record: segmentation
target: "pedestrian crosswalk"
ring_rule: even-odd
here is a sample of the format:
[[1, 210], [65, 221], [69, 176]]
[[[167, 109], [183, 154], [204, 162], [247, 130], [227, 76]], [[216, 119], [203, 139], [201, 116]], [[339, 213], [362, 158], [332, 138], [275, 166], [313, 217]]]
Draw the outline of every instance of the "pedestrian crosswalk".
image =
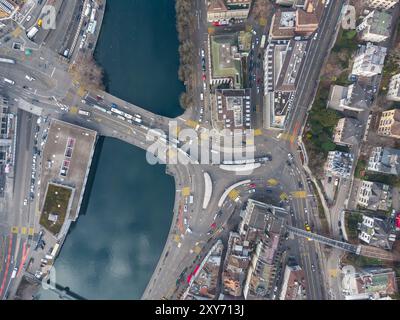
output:
[[65, 111], [69, 111], [69, 106], [61, 103], [57, 101], [56, 100], [56, 104], [59, 108], [60, 107], [61, 110]]

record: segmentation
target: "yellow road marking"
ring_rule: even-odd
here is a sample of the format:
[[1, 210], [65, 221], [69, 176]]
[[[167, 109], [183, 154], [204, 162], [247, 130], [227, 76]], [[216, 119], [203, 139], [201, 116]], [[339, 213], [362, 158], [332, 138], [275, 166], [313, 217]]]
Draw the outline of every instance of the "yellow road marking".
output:
[[182, 195], [185, 196], [189, 196], [191, 191], [190, 188], [191, 187], [184, 187], [182, 190]]
[[21, 234], [25, 235], [27, 232], [27, 228], [26, 227], [22, 227], [21, 230]]
[[209, 34], [213, 34], [215, 32], [215, 28], [213, 27], [208, 27], [208, 32]]
[[200, 139], [203, 140], [208, 140], [209, 138], [209, 136], [207, 132], [203, 132], [202, 134], [201, 132]]
[[186, 125], [192, 128], [196, 128], [198, 124], [199, 123], [193, 120], [189, 119], [187, 120], [186, 121]]
[[272, 178], [272, 179], [267, 180], [267, 184], [270, 186], [274, 186], [278, 185], [279, 182], [275, 179]]
[[201, 247], [197, 246], [195, 246], [194, 251], [197, 255], [198, 254], [201, 252]]
[[180, 236], [176, 234], [175, 236], [174, 234], [174, 241], [178, 243], [179, 243], [181, 238], [180, 237]]
[[231, 200], [235, 200], [239, 195], [239, 193], [236, 189], [232, 189], [234, 190], [230, 191], [228, 195]]
[[76, 106], [72, 106], [69, 111], [71, 114], [76, 114], [78, 112], [78, 108]]
[[287, 194], [283, 192], [282, 194], [281, 192], [280, 199], [283, 200], [287, 200], [288, 199], [288, 195]]
[[18, 234], [19, 228], [15, 226], [11, 228], [11, 232], [15, 234]]
[[292, 196], [295, 198], [299, 199], [303, 199], [307, 197], [307, 192], [305, 191], [294, 191], [296, 192], [292, 192]]
[[263, 133], [262, 129], [257, 129], [254, 131], [254, 135], [257, 136], [259, 136], [263, 134]]
[[330, 276], [336, 278], [338, 274], [338, 270], [336, 269], [330, 269], [329, 272]]
[[85, 96], [86, 92], [85, 88], [81, 86], [78, 90], [77, 94], [81, 97]]
[[28, 234], [32, 236], [34, 235], [34, 228], [29, 228], [29, 233]]
[[267, 24], [267, 19], [265, 18], [260, 18], [259, 21], [259, 25], [262, 26], [266, 26]]

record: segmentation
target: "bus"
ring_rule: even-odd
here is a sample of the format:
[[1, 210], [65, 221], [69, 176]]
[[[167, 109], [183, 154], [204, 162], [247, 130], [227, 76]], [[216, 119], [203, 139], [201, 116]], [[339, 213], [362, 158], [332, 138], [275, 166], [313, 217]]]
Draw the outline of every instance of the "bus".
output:
[[93, 108], [103, 112], [105, 113], [108, 111], [106, 109], [101, 107], [97, 105], [93, 105]]
[[113, 107], [111, 108], [111, 112], [115, 113], [121, 116], [124, 116], [124, 112], [120, 111], [120, 110]]
[[264, 48], [266, 40], [266, 35], [263, 35], [261, 41], [260, 47], [263, 48]]
[[5, 63], [11, 64], [15, 64], [16, 63], [15, 60], [6, 58], [0, 58], [0, 62]]

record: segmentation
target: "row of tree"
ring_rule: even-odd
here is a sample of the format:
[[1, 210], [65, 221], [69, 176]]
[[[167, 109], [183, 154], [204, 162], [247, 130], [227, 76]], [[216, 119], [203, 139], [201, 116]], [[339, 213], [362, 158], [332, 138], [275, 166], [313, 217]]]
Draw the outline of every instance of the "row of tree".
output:
[[194, 29], [195, 22], [193, 12], [194, 12], [192, 0], [176, 0], [175, 9], [176, 9], [178, 38], [180, 43], [179, 49], [180, 59], [180, 64], [178, 72], [179, 79], [185, 84], [186, 90], [180, 97], [180, 103], [183, 109], [193, 107], [194, 103], [193, 84], [195, 57], [195, 47], [192, 40], [192, 32]]

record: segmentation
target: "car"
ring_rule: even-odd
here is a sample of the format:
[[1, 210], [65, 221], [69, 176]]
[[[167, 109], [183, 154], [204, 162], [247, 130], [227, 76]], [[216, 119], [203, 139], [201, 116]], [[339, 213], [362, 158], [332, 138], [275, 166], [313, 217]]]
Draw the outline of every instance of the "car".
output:
[[29, 22], [31, 20], [32, 16], [30, 15], [29, 14], [26, 18], [26, 22]]
[[328, 183], [331, 183], [332, 181], [332, 177], [328, 177]]
[[248, 191], [251, 195], [251, 193], [255, 193], [257, 191], [254, 189], [249, 189]]
[[303, 183], [300, 181], [298, 181], [298, 187], [301, 189], [305, 188], [304, 187]]
[[26, 206], [27, 204], [27, 199], [25, 198], [23, 202], [23, 205]]
[[341, 221], [339, 219], [338, 223], [338, 227], [341, 227]]
[[204, 81], [206, 81], [206, 76], [203, 72], [202, 79]]
[[205, 55], [204, 49], [201, 49], [201, 57], [203, 57], [204, 59]]
[[314, 264], [311, 264], [312, 273], [313, 272], [317, 271], [316, 270], [316, 268]]
[[309, 213], [308, 212], [308, 209], [306, 207], [304, 210], [305, 214]]
[[290, 152], [288, 155], [289, 160], [293, 161], [292, 160], [294, 159], [294, 157]]
[[272, 193], [273, 191], [270, 189], [266, 189], [267, 194], [268, 193]]
[[256, 188], [256, 184], [252, 183], [248, 186], [251, 188]]
[[188, 207], [185, 203], [184, 208], [184, 212], [187, 212], [188, 211]]

